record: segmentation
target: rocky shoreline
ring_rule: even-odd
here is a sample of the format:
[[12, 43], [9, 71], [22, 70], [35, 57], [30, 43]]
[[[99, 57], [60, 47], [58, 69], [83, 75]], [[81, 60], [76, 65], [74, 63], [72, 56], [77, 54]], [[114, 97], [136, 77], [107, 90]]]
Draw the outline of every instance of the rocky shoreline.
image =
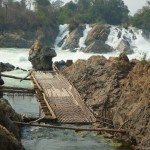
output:
[[[3, 98], [3, 94], [4, 93], [0, 92], [0, 149], [5, 150], [22, 150], [24, 149], [21, 143], [20, 130], [16, 125], [14, 125], [13, 121], [20, 121], [22, 120], [22, 116], [16, 113], [14, 109], [11, 106], [7, 100]], [[15, 67], [12, 65], [8, 63], [2, 63], [1, 61], [0, 66], [0, 72], [6, 71], [10, 71], [14, 70]], [[0, 76], [0, 85], [3, 85], [4, 83], [3, 78], [2, 80]]]
[[[84, 100], [87, 104], [94, 112], [98, 116], [103, 116], [105, 113], [105, 117], [113, 121], [114, 128], [121, 128], [127, 130], [129, 135], [126, 136], [126, 140], [131, 141], [135, 148], [140, 150], [142, 149], [146, 149], [150, 148], [150, 135], [149, 137], [150, 131], [150, 99], [149, 101], [150, 93], [150, 83], [149, 85], [150, 77], [150, 63], [144, 60], [140, 61], [136, 60], [129, 61], [128, 57], [124, 54], [121, 54], [118, 58], [111, 58], [107, 59], [102, 56], [93, 56], [87, 60], [79, 60], [71, 66], [63, 70], [63, 73], [68, 80], [73, 84], [74, 84], [77, 89], [80, 93]], [[99, 124], [99, 128], [103, 126], [103, 124]]]

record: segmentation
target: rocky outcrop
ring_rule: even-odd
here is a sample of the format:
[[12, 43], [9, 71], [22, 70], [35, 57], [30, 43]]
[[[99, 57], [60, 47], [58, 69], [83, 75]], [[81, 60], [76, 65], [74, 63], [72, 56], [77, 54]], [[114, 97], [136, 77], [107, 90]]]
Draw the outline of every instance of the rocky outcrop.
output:
[[42, 47], [41, 43], [39, 43], [41, 42], [37, 40], [32, 46], [29, 52], [29, 58], [28, 58], [29, 60], [32, 64], [32, 68], [36, 70], [52, 70], [52, 58], [56, 56], [56, 54], [55, 50], [49, 47]]
[[[2, 78], [1, 77], [0, 75], [0, 86], [4, 84], [4, 82]], [[4, 97], [3, 96], [3, 92], [1, 90], [0, 92], [0, 98]]]
[[[68, 80], [74, 84], [89, 107], [91, 107], [97, 116], [103, 116], [104, 113], [108, 118], [113, 120], [114, 127], [118, 129], [121, 127], [129, 131], [129, 135], [125, 138], [129, 138], [136, 147], [138, 149], [147, 149], [150, 145], [149, 130], [150, 132], [150, 111], [149, 107], [150, 103], [149, 99], [150, 95], [150, 83], [149, 85], [150, 77], [150, 67], [149, 62], [145, 62], [144, 64], [139, 61], [135, 60], [130, 62], [128, 58], [125, 54], [121, 54], [119, 58], [111, 58], [107, 59], [102, 56], [93, 56], [87, 60], [79, 60], [71, 66], [63, 70], [63, 74], [68, 78]], [[100, 126], [104, 126], [101, 123]]]
[[122, 93], [119, 101], [117, 104], [113, 120], [114, 124], [116, 128], [120, 127], [124, 122], [126, 122], [125, 127], [129, 130], [129, 134], [130, 138], [138, 148], [139, 149], [147, 149], [147, 147], [150, 147], [150, 96], [150, 65], [148, 64], [143, 65], [139, 61], [128, 75], [127, 78], [123, 79], [121, 82], [121, 93]]
[[[80, 48], [80, 50], [84, 52], [102, 53], [106, 53], [114, 51], [115, 50], [104, 42], [107, 40], [107, 39], [110, 32], [110, 27], [109, 25], [99, 24], [94, 24], [93, 23], [92, 28], [88, 34], [85, 42], [86, 46], [86, 48]], [[63, 49], [70, 49], [72, 51], [77, 51], [75, 50], [79, 49], [79, 41], [82, 36], [83, 38], [83, 32], [85, 29], [85, 25], [81, 25], [79, 26], [71, 32], [70, 33], [63, 47]], [[59, 44], [63, 44], [62, 43], [64, 40], [63, 38]]]
[[15, 69], [15, 66], [14, 66], [9, 63], [4, 63], [0, 62], [0, 72], [11, 71]]
[[120, 53], [131, 54], [133, 53], [133, 50], [127, 40], [122, 39], [117, 47], [117, 50], [121, 51], [120, 52]]
[[69, 36], [66, 40], [65, 45], [61, 48], [65, 50], [66, 49], [71, 49], [69, 50], [74, 51], [76, 50], [74, 49], [79, 47], [79, 39], [83, 36], [83, 32], [85, 28], [85, 25], [81, 25], [76, 28], [76, 29], [69, 33]]
[[104, 44], [106, 43], [100, 40], [97, 40], [95, 41], [85, 48], [83, 51], [86, 52], [101, 53], [107, 53], [112, 52], [115, 50], [113, 48], [106, 44]]
[[1, 98], [0, 101], [0, 117], [1, 115], [0, 120], [0, 149], [5, 150], [22, 150], [23, 148], [21, 144], [20, 137], [20, 132], [18, 127], [14, 125], [12, 121], [21, 121], [21, 116], [15, 112], [9, 104], [7, 100]]
[[97, 40], [105, 42], [107, 39], [110, 32], [110, 26], [102, 24], [94, 24], [93, 26], [92, 24], [92, 29], [89, 33], [85, 42], [86, 45], [88, 45], [94, 42], [96, 41], [94, 40]]

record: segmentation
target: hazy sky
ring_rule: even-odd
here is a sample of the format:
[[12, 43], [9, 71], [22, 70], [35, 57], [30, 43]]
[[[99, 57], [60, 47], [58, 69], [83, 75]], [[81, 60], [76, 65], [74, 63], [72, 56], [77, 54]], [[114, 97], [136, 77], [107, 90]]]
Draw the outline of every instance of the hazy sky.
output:
[[[145, 5], [147, 0], [123, 0], [128, 7], [130, 11], [131, 16], [132, 15], [139, 9], [141, 9], [143, 5]], [[64, 2], [68, 2], [71, 0], [61, 0]], [[53, 0], [53, 1], [54, 1], [55, 0]]]
[[131, 15], [133, 15], [137, 10], [143, 8], [141, 7], [145, 5], [147, 0], [123, 0], [124, 2], [128, 7], [130, 11]]

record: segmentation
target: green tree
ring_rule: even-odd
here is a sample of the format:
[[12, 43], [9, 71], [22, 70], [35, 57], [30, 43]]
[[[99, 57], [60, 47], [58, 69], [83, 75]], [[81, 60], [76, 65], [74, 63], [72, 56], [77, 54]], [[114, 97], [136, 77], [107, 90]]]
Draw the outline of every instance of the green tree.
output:
[[150, 31], [150, 1], [148, 1], [146, 6], [144, 6], [141, 10], [137, 10], [139, 11], [133, 16], [131, 23], [132, 21], [132, 25], [138, 28], [139, 28]]

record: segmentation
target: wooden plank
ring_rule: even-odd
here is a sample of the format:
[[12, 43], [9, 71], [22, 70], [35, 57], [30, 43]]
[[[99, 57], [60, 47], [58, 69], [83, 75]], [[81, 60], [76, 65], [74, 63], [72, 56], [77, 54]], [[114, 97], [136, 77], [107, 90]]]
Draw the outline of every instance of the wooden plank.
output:
[[45, 101], [45, 104], [46, 102], [48, 109], [49, 107], [49, 111], [51, 112], [53, 118], [56, 119], [57, 118], [55, 114], [50, 106], [47, 101], [46, 98], [45, 94], [43, 92], [43, 97]]

